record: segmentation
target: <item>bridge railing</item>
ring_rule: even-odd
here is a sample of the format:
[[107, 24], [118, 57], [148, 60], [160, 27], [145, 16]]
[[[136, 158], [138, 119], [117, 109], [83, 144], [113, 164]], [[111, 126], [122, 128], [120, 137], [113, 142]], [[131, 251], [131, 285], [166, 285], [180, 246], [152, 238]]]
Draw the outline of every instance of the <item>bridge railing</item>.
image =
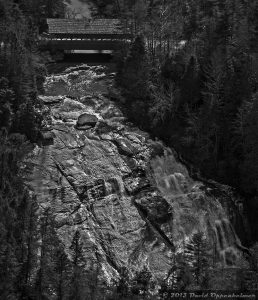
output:
[[44, 38], [40, 40], [39, 41], [39, 47], [45, 49], [67, 50], [114, 50], [118, 49], [120, 44], [123, 43], [129, 43], [132, 41], [129, 39], [125, 40], [125, 39], [121, 40], [121, 39], [87, 39], [61, 39], [50, 37], [52, 38]]

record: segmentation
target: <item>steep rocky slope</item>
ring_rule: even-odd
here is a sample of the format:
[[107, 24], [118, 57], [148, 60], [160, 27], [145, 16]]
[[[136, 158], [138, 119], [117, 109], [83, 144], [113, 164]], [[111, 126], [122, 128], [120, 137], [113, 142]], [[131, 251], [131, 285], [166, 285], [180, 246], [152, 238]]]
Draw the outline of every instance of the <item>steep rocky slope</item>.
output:
[[162, 278], [170, 268], [173, 251], [180, 252], [184, 243], [197, 231], [204, 232], [210, 243], [212, 253], [224, 264], [233, 265], [241, 255], [241, 243], [233, 227], [243, 232], [244, 228], [241, 216], [241, 201], [234, 196], [230, 188], [223, 186], [209, 185], [194, 181], [185, 166], [178, 162], [175, 154], [160, 142], [151, 140], [148, 134], [138, 129], [128, 122], [116, 104], [109, 99], [109, 88], [112, 83], [112, 76], [103, 67], [90, 67], [84, 65], [68, 69], [63, 74], [48, 76], [46, 84], [46, 94], [41, 97], [48, 116], [42, 136], [42, 147], [37, 146], [27, 159], [27, 163], [31, 168], [31, 175], [27, 180], [28, 185], [36, 195], [42, 212], [49, 207], [54, 215], [56, 231], [68, 253], [75, 231], [80, 230], [86, 261], [98, 263], [101, 267], [103, 276], [107, 281], [117, 277], [121, 266], [127, 266], [131, 271], [138, 270], [147, 265], [156, 278]]

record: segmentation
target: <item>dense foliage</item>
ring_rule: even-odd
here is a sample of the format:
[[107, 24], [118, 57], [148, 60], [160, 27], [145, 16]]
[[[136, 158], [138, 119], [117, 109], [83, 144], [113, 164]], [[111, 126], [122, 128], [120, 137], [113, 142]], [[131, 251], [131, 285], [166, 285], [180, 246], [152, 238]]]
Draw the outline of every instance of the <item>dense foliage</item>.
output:
[[[124, 94], [128, 111], [132, 118], [155, 135], [160, 137], [177, 150], [187, 161], [195, 166], [206, 177], [234, 186], [247, 196], [246, 208], [249, 213], [254, 235], [257, 239], [257, 222], [255, 218], [258, 209], [257, 196], [258, 191], [257, 178], [258, 174], [257, 147], [258, 118], [257, 111], [257, 89], [258, 85], [257, 66], [258, 25], [257, 21], [258, 7], [257, 1], [232, 0], [166, 1], [139, 1], [138, 8], [134, 6], [134, 15], [142, 17], [134, 19], [139, 37], [135, 40], [125, 59], [120, 61], [117, 82]], [[136, 70], [140, 60], [140, 71]]]
[[[44, 243], [43, 231], [45, 223], [39, 219], [37, 201], [30, 194], [24, 185], [23, 178], [24, 173], [22, 164], [22, 160], [31, 148], [31, 143], [39, 141], [42, 116], [40, 111], [41, 105], [37, 97], [38, 91], [42, 91], [45, 73], [45, 68], [38, 55], [36, 41], [39, 28], [43, 19], [47, 16], [51, 16], [55, 8], [60, 1], [12, 1], [0, 0], [0, 7], [0, 280], [0, 299], [41, 299], [50, 287], [44, 276], [45, 268], [54, 268], [51, 264], [43, 263], [50, 251]], [[39, 261], [38, 254], [41, 250], [42, 254]], [[53, 241], [47, 245], [53, 248]], [[53, 261], [54, 254], [50, 254]], [[55, 283], [54, 279], [51, 284]]]

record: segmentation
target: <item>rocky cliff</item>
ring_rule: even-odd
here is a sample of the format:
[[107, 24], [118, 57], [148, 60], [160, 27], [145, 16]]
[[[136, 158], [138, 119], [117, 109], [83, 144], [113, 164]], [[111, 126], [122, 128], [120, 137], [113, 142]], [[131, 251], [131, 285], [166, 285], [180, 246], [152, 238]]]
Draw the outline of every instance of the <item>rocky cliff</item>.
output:
[[26, 162], [31, 169], [31, 174], [26, 183], [35, 194], [42, 211], [50, 208], [54, 217], [57, 235], [64, 245], [69, 257], [69, 248], [76, 230], [80, 231], [83, 243], [84, 256], [88, 262], [96, 262], [101, 268], [103, 276], [107, 282], [117, 277], [122, 266], [126, 266], [132, 272], [146, 265], [156, 278], [162, 278], [170, 270], [172, 253], [182, 251], [182, 246], [195, 232], [202, 231], [210, 242], [212, 253], [221, 264], [232, 265], [240, 258], [243, 248], [234, 228], [238, 227], [240, 232], [244, 230], [241, 215], [241, 201], [234, 196], [230, 188], [223, 186], [209, 185], [193, 180], [190, 176], [187, 168], [178, 161], [173, 151], [167, 148], [159, 141], [151, 140], [148, 134], [140, 130], [128, 121], [116, 104], [109, 97], [109, 88], [112, 84], [113, 75], [102, 67], [91, 67], [82, 65], [48, 77], [46, 83], [46, 94], [40, 97], [43, 102], [46, 115], [45, 126], [42, 132], [42, 145], [35, 147], [28, 157]]

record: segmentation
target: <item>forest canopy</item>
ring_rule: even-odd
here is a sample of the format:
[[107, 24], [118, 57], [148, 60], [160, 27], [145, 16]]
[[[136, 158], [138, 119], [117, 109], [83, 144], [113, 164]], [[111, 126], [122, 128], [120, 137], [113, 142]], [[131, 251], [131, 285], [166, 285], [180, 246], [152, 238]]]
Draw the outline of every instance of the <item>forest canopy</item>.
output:
[[[198, 180], [204, 177], [235, 187], [246, 198], [245, 207], [252, 229], [252, 243], [258, 239], [258, 74], [258, 0], [89, 0], [92, 6], [92, 18], [121, 18], [129, 21], [134, 38], [130, 46], [124, 45], [116, 54], [117, 70], [114, 87], [120, 90], [124, 100], [121, 106], [133, 122], [156, 137], [160, 138], [182, 155], [183, 160], [193, 167]], [[92, 295], [99, 296], [95, 284], [98, 280], [98, 269], [86, 274], [84, 267], [86, 263], [83, 254], [82, 238], [79, 231], [75, 232], [69, 249], [71, 254], [69, 259], [54, 230], [55, 222], [49, 209], [39, 216], [37, 202], [24, 185], [22, 160], [34, 145], [40, 144], [44, 115], [38, 94], [43, 92], [46, 69], [37, 46], [38, 34], [46, 31], [46, 19], [68, 17], [63, 0], [0, 0], [0, 234], [0, 297], [4, 299], [51, 299], [52, 294], [58, 299], [84, 299], [86, 290], [90, 290]], [[176, 288], [184, 289], [190, 282], [201, 288], [207, 288], [206, 276], [212, 264], [209, 254], [210, 250], [203, 233], [197, 232], [185, 245], [185, 257], [178, 256], [170, 275], [175, 286], [168, 285], [168, 281], [164, 281], [160, 291], [160, 299], [166, 299]], [[121, 299], [131, 297], [150, 297], [153, 286], [153, 279], [147, 267], [139, 271], [130, 279], [129, 270], [121, 267], [119, 280], [115, 284], [113, 296]]]
[[[131, 10], [126, 10], [134, 20], [134, 29], [138, 36], [124, 59], [119, 60], [119, 69], [117, 75], [117, 82], [124, 94], [129, 113], [138, 124], [163, 140], [178, 151], [188, 163], [193, 165], [205, 177], [234, 186], [247, 197], [247, 207], [254, 222], [258, 206], [256, 198], [258, 190], [257, 180], [258, 176], [257, 143], [258, 122], [257, 105], [258, 98], [257, 93], [258, 82], [257, 71], [258, 59], [257, 55], [258, 37], [258, 3], [254, 0], [199, 0], [147, 1], [139, 0], [131, 3]], [[128, 6], [128, 1], [118, 1], [116, 6], [123, 7]], [[142, 86], [141, 91], [140, 95], [138, 86]]]

